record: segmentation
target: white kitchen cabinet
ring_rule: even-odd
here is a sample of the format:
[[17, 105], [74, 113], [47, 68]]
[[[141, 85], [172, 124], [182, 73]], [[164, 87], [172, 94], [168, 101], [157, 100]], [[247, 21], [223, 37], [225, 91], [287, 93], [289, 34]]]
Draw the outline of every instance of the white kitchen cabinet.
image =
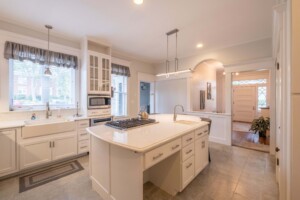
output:
[[56, 160], [68, 157], [73, 156], [77, 154], [77, 144], [76, 139], [77, 141], [77, 136], [75, 135], [69, 135], [71, 136], [67, 136], [60, 138], [55, 139], [52, 143], [52, 160]]
[[16, 170], [16, 130], [12, 129], [14, 130], [0, 130], [0, 176], [2, 175], [13, 171]]
[[182, 189], [184, 189], [194, 178], [195, 173], [194, 168], [195, 170], [194, 165], [194, 156], [191, 157], [184, 162], [182, 164]]
[[111, 73], [111, 60], [110, 56], [95, 52], [89, 50], [88, 55], [88, 94], [106, 94], [110, 95], [111, 90], [110, 83], [111, 77], [110, 79]]
[[23, 169], [39, 165], [48, 163], [55, 160], [66, 158], [72, 156], [77, 155], [77, 136], [76, 132], [68, 132], [39, 138], [38, 137], [31, 139], [25, 139], [19, 143], [20, 147], [20, 169]]
[[194, 151], [195, 159], [195, 175], [196, 175], [201, 172], [208, 163], [208, 135], [206, 134], [196, 140], [195, 141], [195, 153]]
[[77, 122], [77, 126], [78, 142], [78, 154], [80, 154], [84, 153], [89, 152], [89, 134], [86, 129], [87, 128], [89, 127], [89, 120], [81, 120]]
[[52, 155], [51, 143], [52, 142], [47, 139], [44, 140], [36, 141], [37, 140], [24, 143], [23, 142], [20, 146], [20, 168], [22, 169], [42, 164], [50, 162], [52, 159], [51, 153]]

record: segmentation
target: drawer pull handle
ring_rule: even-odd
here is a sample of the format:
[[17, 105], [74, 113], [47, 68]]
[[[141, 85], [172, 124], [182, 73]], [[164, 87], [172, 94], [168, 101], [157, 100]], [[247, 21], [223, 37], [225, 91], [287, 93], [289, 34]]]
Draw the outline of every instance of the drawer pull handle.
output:
[[204, 133], [208, 133], [208, 130], [205, 130]]
[[174, 150], [180, 146], [181, 145], [176, 144], [178, 145], [173, 146], [172, 149], [173, 150]]
[[192, 165], [192, 163], [191, 163], [185, 167], [187, 168], [187, 169], [191, 167]]
[[201, 132], [197, 134], [199, 135], [198, 136], [202, 135], [204, 133]]
[[194, 138], [190, 138], [186, 140], [188, 142], [192, 140]]
[[185, 153], [188, 154], [192, 152], [192, 149], [190, 149], [190, 150]]
[[163, 153], [158, 154], [160, 155], [154, 156], [153, 155], [153, 160], [155, 160], [164, 155], [163, 154]]
[[80, 147], [80, 149], [83, 149], [89, 147], [87, 146], [84, 146]]
[[82, 136], [87, 135], [87, 133], [82, 133], [84, 134], [79, 134]]

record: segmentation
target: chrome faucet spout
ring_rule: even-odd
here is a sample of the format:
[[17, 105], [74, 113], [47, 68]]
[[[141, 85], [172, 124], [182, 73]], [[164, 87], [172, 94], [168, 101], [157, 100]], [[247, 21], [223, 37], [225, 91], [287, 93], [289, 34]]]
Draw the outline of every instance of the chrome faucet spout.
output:
[[50, 109], [50, 105], [49, 102], [46, 102], [46, 119], [49, 119], [50, 116], [52, 116], [52, 113]]
[[176, 108], [179, 107], [183, 108], [182, 109], [182, 112], [184, 112], [184, 107], [181, 105], [176, 105], [174, 106], [174, 110], [173, 121], [175, 122], [177, 118]]

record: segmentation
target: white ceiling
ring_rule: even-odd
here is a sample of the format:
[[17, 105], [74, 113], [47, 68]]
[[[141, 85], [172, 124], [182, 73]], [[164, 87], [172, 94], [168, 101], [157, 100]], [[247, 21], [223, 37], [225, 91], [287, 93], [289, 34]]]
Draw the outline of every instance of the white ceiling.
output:
[[[166, 58], [166, 37], [165, 33], [175, 28], [179, 28], [178, 41], [178, 49], [179, 57], [184, 57], [194, 55], [201, 51], [235, 45], [252, 41], [272, 36], [272, 7], [275, 1], [273, 0], [144, 0], [144, 4], [140, 6], [135, 5], [132, 0], [23, 0], [0, 0], [0, 19], [12, 23], [25, 26], [31, 29], [41, 31], [46, 31], [43, 25], [48, 24], [54, 26], [53, 34], [59, 36], [73, 40], [79, 40], [86, 35], [99, 38], [112, 44], [114, 50], [127, 53], [152, 62], [158, 62]], [[174, 54], [174, 37], [170, 37], [170, 51]], [[205, 46], [200, 50], [196, 48], [196, 44], [200, 42]]]

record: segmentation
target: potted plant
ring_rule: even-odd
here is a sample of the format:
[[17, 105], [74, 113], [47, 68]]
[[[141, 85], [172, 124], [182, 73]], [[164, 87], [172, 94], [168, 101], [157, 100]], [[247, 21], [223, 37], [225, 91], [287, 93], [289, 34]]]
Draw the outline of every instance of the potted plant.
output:
[[255, 119], [252, 121], [251, 128], [249, 130], [259, 134], [259, 139], [260, 143], [266, 143], [267, 134], [266, 134], [268, 129], [269, 131], [270, 127], [270, 118], [265, 118], [261, 116], [257, 119]]

